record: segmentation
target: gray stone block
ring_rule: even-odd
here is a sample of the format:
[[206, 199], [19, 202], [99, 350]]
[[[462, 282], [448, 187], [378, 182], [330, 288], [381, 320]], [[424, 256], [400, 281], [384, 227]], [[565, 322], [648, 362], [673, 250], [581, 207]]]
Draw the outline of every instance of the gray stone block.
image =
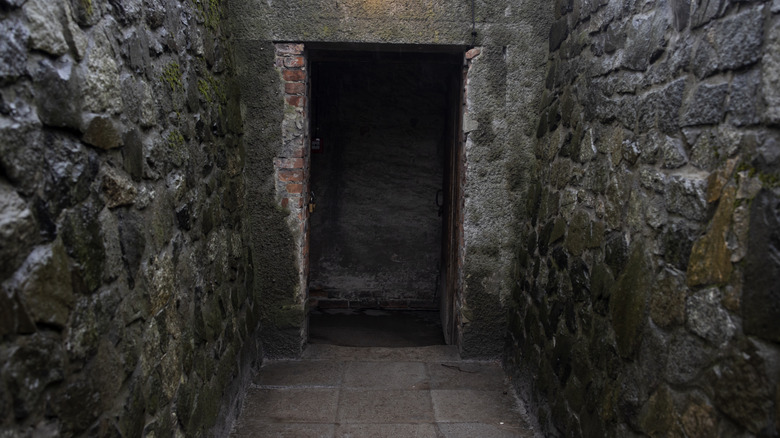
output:
[[762, 74], [761, 91], [766, 109], [762, 119], [768, 123], [776, 125], [780, 124], [780, 17], [774, 17], [771, 27], [768, 33], [768, 40], [766, 46], [761, 68]]
[[14, 271], [26, 257], [30, 247], [35, 244], [37, 239], [36, 222], [33, 214], [26, 203], [14, 190], [11, 186], [0, 179], [0, 239], [4, 243], [0, 248], [0, 279], [4, 279]]
[[722, 20], [718, 25], [715, 32], [715, 44], [720, 68], [730, 70], [739, 68], [756, 62], [761, 58], [764, 32], [764, 6], [757, 6]]
[[736, 332], [736, 326], [732, 321], [727, 311], [721, 307], [721, 292], [716, 288], [708, 288], [688, 297], [685, 307], [686, 311], [686, 324], [687, 328], [696, 334], [712, 343], [716, 346], [720, 346], [727, 342]]
[[717, 85], [703, 84], [699, 85], [694, 91], [692, 96], [688, 99], [682, 112], [680, 126], [687, 126], [711, 124], [717, 124], [722, 120], [724, 112], [724, 106], [729, 86], [726, 82]]
[[736, 74], [732, 82], [731, 87], [729, 102], [727, 110], [730, 115], [730, 120], [732, 124], [739, 127], [757, 124], [760, 121], [758, 112], [756, 95], [757, 97], [761, 81], [761, 73], [757, 68], [744, 73]]
[[706, 199], [707, 175], [692, 175], [688, 176], [678, 175], [673, 175], [667, 181], [667, 185], [664, 198], [669, 212], [678, 214], [688, 219], [699, 221], [704, 221], [707, 217], [707, 204]]
[[6, 80], [18, 77], [26, 73], [28, 55], [26, 47], [29, 36], [29, 30], [22, 24], [20, 20], [4, 19], [0, 24], [0, 79]]
[[696, 28], [706, 24], [712, 20], [722, 15], [729, 3], [728, 0], [701, 0], [694, 3], [691, 21], [692, 21], [692, 28]]

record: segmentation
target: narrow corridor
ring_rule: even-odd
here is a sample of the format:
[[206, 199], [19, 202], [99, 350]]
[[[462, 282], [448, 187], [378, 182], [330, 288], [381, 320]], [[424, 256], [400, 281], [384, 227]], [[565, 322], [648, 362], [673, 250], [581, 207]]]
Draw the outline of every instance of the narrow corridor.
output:
[[535, 437], [534, 432], [527, 420], [525, 409], [512, 390], [499, 363], [495, 362], [461, 360], [455, 346], [435, 346], [404, 348], [363, 348], [310, 344], [299, 361], [267, 361], [255, 378], [231, 437], [235, 438], [266, 437]]

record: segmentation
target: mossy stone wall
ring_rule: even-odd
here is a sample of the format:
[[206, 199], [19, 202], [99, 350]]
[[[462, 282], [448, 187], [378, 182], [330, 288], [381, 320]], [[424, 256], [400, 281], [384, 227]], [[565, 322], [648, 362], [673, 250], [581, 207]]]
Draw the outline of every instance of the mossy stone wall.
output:
[[226, 43], [224, 5], [215, 0], [2, 0], [0, 8], [0, 254], [0, 436], [196, 437], [225, 435], [241, 401], [241, 391], [263, 352], [257, 340], [259, 305], [248, 229], [243, 126], [232, 48]]
[[778, 173], [780, 169], [780, 133], [777, 115], [780, 8], [777, 1], [663, 1], [559, 0], [550, 5], [556, 20], [549, 29], [547, 69], [534, 151], [533, 183], [524, 194], [529, 207], [513, 229], [523, 243], [516, 254], [506, 364], [516, 377], [514, 381], [549, 436], [776, 436], [778, 428], [779, 376], [777, 281], [780, 262], [767, 254], [778, 251]]

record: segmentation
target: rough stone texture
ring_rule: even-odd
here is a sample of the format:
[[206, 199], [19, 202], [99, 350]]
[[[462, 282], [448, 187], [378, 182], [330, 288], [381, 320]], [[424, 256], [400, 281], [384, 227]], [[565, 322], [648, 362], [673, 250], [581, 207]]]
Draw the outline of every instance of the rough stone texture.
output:
[[[549, 436], [771, 436], [776, 434], [775, 422], [778, 344], [778, 241], [777, 184], [780, 168], [777, 152], [778, 96], [778, 32], [780, 20], [773, 1], [738, 2], [723, 0], [636, 2], [575, 0], [548, 6], [556, 20], [551, 28], [541, 116], [536, 121], [535, 163], [528, 166], [536, 183], [526, 194], [528, 208], [516, 218], [515, 236], [528, 242], [518, 254], [505, 362], [516, 377], [515, 383]], [[585, 216], [603, 222], [602, 236], [592, 248], [581, 244]], [[590, 274], [590, 292], [579, 302], [572, 260], [581, 260], [575, 271]], [[561, 346], [588, 345], [567, 357], [556, 353]], [[579, 382], [589, 382], [585, 408]], [[567, 364], [581, 375], [572, 379]]]
[[57, 2], [48, 2], [39, 0], [25, 2], [24, 11], [30, 32], [30, 37], [33, 49], [41, 50], [49, 53], [53, 55], [61, 55], [67, 52], [68, 46], [65, 35], [65, 28], [63, 25], [63, 21], [70, 18], [62, 8], [63, 3]]
[[703, 438], [717, 435], [717, 417], [715, 409], [710, 404], [696, 402], [692, 402], [682, 415], [681, 420], [685, 433], [690, 437]]
[[[224, 6], [217, 2], [66, 0], [4, 0], [0, 2], [0, 194], [0, 437], [37, 437], [226, 436], [255, 362], [260, 359], [258, 295], [269, 283], [256, 287], [245, 209], [242, 117], [234, 102], [240, 101], [230, 45], [225, 37]], [[178, 220], [182, 211], [188, 212], [186, 221]]]
[[27, 70], [27, 65], [28, 53], [26, 47], [29, 36], [29, 30], [22, 24], [20, 20], [3, 20], [0, 24], [0, 60], [2, 60], [2, 64], [0, 64], [0, 79], [12, 79], [24, 74]]
[[682, 324], [685, 320], [685, 309], [686, 289], [681, 275], [670, 269], [665, 269], [658, 277], [654, 285], [650, 302], [650, 314], [654, 323], [660, 327], [666, 328]]
[[720, 306], [721, 299], [720, 292], [717, 288], [712, 288], [703, 290], [688, 298], [685, 308], [686, 310], [686, 324], [688, 329], [717, 346], [721, 346], [731, 338], [736, 331], [736, 327], [732, 321], [727, 311]]
[[17, 294], [22, 297], [33, 320], [38, 323], [49, 324], [65, 328], [71, 310], [75, 301], [72, 289], [69, 261], [62, 241], [58, 239], [51, 246], [39, 247], [32, 251], [23, 265], [12, 278], [6, 281], [3, 287], [9, 295]]
[[776, 280], [780, 274], [780, 261], [776, 256], [780, 244], [780, 199], [774, 191], [764, 190], [753, 200], [750, 213], [750, 228], [747, 245], [745, 279], [742, 301], [742, 313], [744, 328], [747, 333], [780, 343], [780, 328], [777, 323], [780, 313], [780, 298]]
[[0, 180], [0, 237], [3, 243], [0, 252], [1, 278], [5, 278], [16, 269], [24, 258], [25, 254], [36, 240], [36, 223], [33, 214], [28, 206], [7, 182]]
[[760, 350], [752, 343], [748, 341], [746, 345], [742, 345], [742, 351], [733, 352], [715, 367], [712, 372], [714, 381], [715, 395], [714, 399], [717, 406], [729, 416], [754, 434], [773, 429], [775, 424], [771, 420], [773, 397], [772, 385], [767, 374], [767, 364]]
[[694, 243], [691, 253], [687, 273], [687, 281], [689, 286], [706, 285], [717, 283], [724, 283], [728, 281], [733, 270], [731, 262], [731, 255], [726, 243], [727, 234], [730, 227], [736, 199], [736, 191], [735, 187], [729, 187], [725, 191], [721, 199], [717, 210], [707, 233]]
[[646, 319], [646, 303], [649, 289], [653, 281], [652, 274], [652, 268], [644, 254], [644, 249], [636, 245], [622, 273], [617, 279], [611, 295], [611, 317], [619, 353], [624, 357], [632, 357], [638, 348], [642, 340], [642, 332]]
[[771, 25], [766, 44], [767, 48], [764, 53], [762, 60], [761, 78], [762, 82], [761, 90], [766, 108], [763, 119], [766, 123], [770, 123], [775, 125], [780, 124], [780, 19], [774, 15]]

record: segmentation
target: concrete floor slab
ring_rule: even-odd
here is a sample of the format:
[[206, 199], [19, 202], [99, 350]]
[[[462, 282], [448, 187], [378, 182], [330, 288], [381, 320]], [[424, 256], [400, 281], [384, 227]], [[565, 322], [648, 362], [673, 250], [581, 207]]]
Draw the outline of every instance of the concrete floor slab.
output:
[[349, 424], [347, 425], [340, 425], [336, 428], [335, 437], [340, 438], [427, 438], [437, 436], [435, 424]]
[[534, 438], [534, 433], [526, 428], [516, 425], [494, 425], [479, 423], [439, 423], [438, 428], [440, 437], [451, 438]]
[[365, 390], [343, 389], [340, 396], [338, 411], [338, 422], [343, 423], [432, 423], [434, 419], [429, 391], [405, 390]]
[[519, 424], [521, 412], [516, 408], [516, 402], [513, 395], [499, 391], [461, 390], [431, 390], [431, 396], [437, 422], [476, 422], [497, 425], [501, 423], [508, 424]]
[[271, 423], [334, 423], [336, 419], [338, 397], [339, 393], [338, 389], [301, 388], [293, 389], [260, 389], [252, 388], [248, 393], [242, 412], [248, 421], [256, 424]]
[[254, 380], [257, 385], [264, 386], [307, 387], [336, 387], [341, 386], [344, 362], [316, 361], [276, 361], [267, 363], [262, 366], [261, 371]]
[[505, 375], [503, 370], [498, 362], [491, 363], [479, 362], [462, 362], [426, 363], [430, 381], [431, 389], [465, 389], [494, 390], [498, 391], [506, 388]]
[[352, 362], [347, 364], [344, 376], [344, 388], [377, 389], [430, 389], [429, 382], [425, 364], [419, 362]]
[[536, 436], [528, 423], [525, 409], [515, 396], [497, 362], [460, 361], [454, 347], [390, 348], [355, 348], [326, 345], [309, 345], [302, 360], [268, 362], [261, 368], [247, 397], [231, 438], [264, 437], [357, 437], [364, 438], [377, 437], [400, 438], [413, 437], [492, 438]]
[[252, 425], [246, 424], [239, 425], [231, 436], [233, 438], [330, 438], [335, 436], [335, 428], [334, 424], [286, 424], [266, 423], [258, 427], [252, 427]]

